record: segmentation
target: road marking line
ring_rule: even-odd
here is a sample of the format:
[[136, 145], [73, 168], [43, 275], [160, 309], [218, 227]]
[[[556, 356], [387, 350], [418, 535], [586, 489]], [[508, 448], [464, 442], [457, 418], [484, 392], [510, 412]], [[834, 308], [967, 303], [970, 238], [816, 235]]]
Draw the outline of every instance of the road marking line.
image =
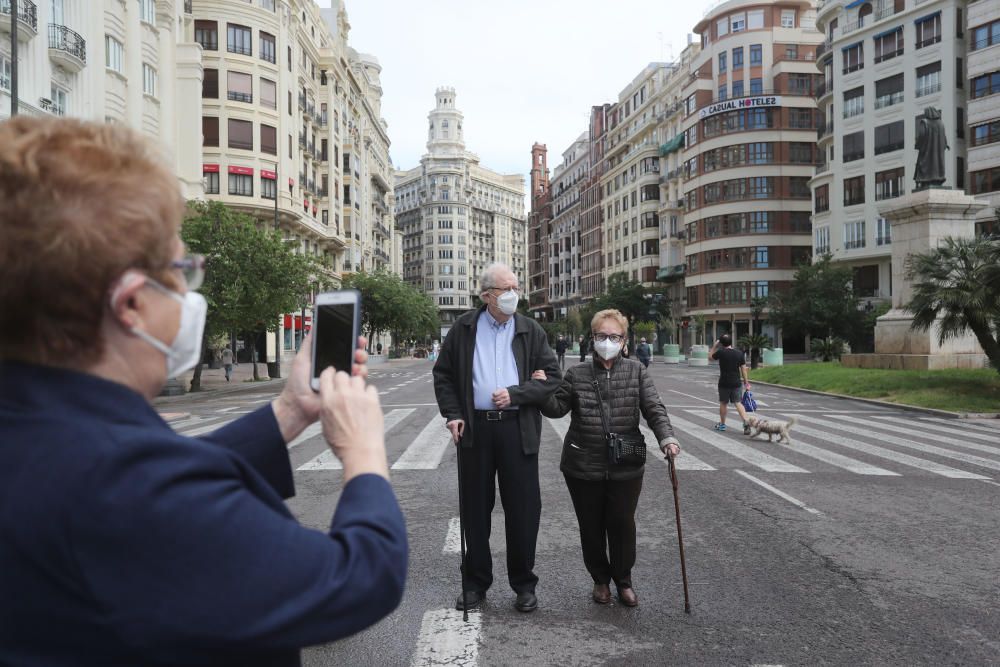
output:
[[[342, 465], [340, 461], [329, 448], [325, 448], [321, 453], [309, 461], [297, 468], [297, 470], [321, 470], [342, 469]], [[384, 420], [383, 433], [386, 434], [403, 420], [416, 410], [411, 408], [409, 409], [393, 410], [386, 414]]]
[[679, 428], [693, 438], [723, 451], [750, 464], [769, 472], [780, 472], [809, 473], [804, 469], [753, 449], [719, 434], [713, 431], [706, 431], [705, 427], [700, 426], [676, 416], [672, 416], [671, 421], [675, 428]]
[[445, 427], [445, 419], [440, 417], [433, 417], [404, 452], [400, 458], [390, 467], [394, 470], [429, 469], [436, 469], [439, 465], [445, 451], [452, 440], [451, 434]]
[[[801, 422], [795, 426], [795, 431], [822, 440], [872, 456], [882, 458], [922, 470], [951, 478], [988, 479], [988, 477], [957, 469], [934, 462], [866, 443], [861, 442], [804, 426]], [[863, 434], [871, 436], [870, 432]], [[833, 426], [840, 427], [839, 423]]]
[[[975, 433], [959, 429], [927, 423], [923, 421], [915, 423], [906, 419], [894, 417], [877, 417], [881, 421], [887, 421], [910, 426], [913, 431], [926, 437], [930, 437], [937, 440], [947, 441], [955, 446], [962, 447], [993, 454], [1000, 454], [1000, 447], [996, 446], [990, 447], [973, 443], [964, 443], [948, 438], [943, 438], [933, 433], [921, 433], [915, 428], [920, 428], [993, 443], [1000, 441], [1000, 430], [991, 436], [984, 433]], [[875, 426], [881, 426], [876, 421]]]
[[313, 438], [321, 433], [322, 429], [322, 424], [318, 422], [309, 426], [297, 437], [286, 446], [289, 450]]
[[986, 483], [997, 486], [1000, 486], [1000, 483], [997, 482], [992, 480], [986, 479], [983, 480]]
[[714, 405], [718, 405], [718, 402], [705, 399], [701, 397], [691, 395], [686, 393], [671, 389], [670, 391], [696, 400], [700, 402], [708, 403]]
[[[683, 447], [683, 442], [680, 456], [674, 459], [675, 465], [678, 470], [699, 470], [708, 471], [715, 470], [715, 468], [686, 451]], [[661, 461], [665, 466], [669, 466], [668, 462], [661, 451], [654, 432], [647, 425], [640, 425], [640, 429], [646, 442], [648, 455]]]
[[995, 436], [1000, 436], [1000, 420], [994, 420], [998, 425], [998, 427], [991, 426], [984, 423], [966, 423], [971, 420], [962, 420], [939, 418], [921, 418], [925, 422], [935, 422], [954, 425], [959, 423], [965, 428], [980, 432], [989, 433]]
[[[811, 421], [821, 426], [826, 425], [857, 435], [870, 437], [899, 446], [960, 461], [974, 465], [1000, 471], [1000, 462], [973, 455], [915, 442], [914, 441], [872, 431], [869, 423], [861, 421], [868, 429], [852, 427], [838, 422], [830, 422], [820, 419], [811, 418]], [[854, 418], [841, 416], [838, 420], [851, 420]], [[905, 431], [905, 429], [897, 429], [897, 431]]]
[[461, 544], [460, 539], [460, 519], [457, 517], [452, 517], [449, 521], [449, 525], [442, 553], [447, 554], [455, 554], [460, 553], [460, 548]]
[[414, 656], [411, 663], [412, 667], [429, 667], [449, 665], [475, 666], [478, 662], [479, 639], [481, 634], [482, 618], [480, 613], [470, 613], [468, 622], [462, 622], [463, 613], [453, 609], [440, 609], [426, 611], [423, 616]]
[[[898, 476], [900, 475], [897, 473], [848, 457], [796, 440], [791, 450], [840, 468], [862, 475]], [[711, 413], [691, 411], [691, 414], [695, 414], [709, 420], [714, 420], [715, 416]], [[762, 442], [757, 439], [752, 442]]]
[[181, 434], [187, 437], [195, 437], [216, 430], [229, 424], [237, 419], [236, 417], [228, 419], [223, 419], [214, 423], [195, 428]]
[[411, 403], [412, 404], [383, 404], [382, 407], [384, 408], [391, 407], [395, 408], [408, 407], [435, 407], [439, 404], [435, 403], [419, 403], [415, 404]]
[[769, 484], [741, 470], [735, 470], [736, 473], [746, 478], [803, 510], [822, 517], [823, 513], [806, 505], [800, 501]]
[[182, 421], [169, 424], [172, 429], [176, 432], [181, 433], [184, 428], [197, 425], [204, 425], [209, 422], [221, 421], [222, 417], [208, 417], [196, 416]]

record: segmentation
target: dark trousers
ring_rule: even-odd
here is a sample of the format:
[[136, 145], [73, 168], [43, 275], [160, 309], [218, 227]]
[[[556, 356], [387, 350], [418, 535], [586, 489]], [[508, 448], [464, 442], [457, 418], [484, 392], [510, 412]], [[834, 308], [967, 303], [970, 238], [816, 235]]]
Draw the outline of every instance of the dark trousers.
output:
[[564, 352], [557, 355], [560, 368], [563, 369], [565, 368], [565, 352]]
[[584, 562], [595, 583], [608, 584], [613, 581], [620, 587], [631, 587], [631, 570], [636, 560], [636, 533], [634, 516], [642, 486], [642, 477], [623, 481], [601, 480], [583, 480], [564, 475], [579, 523]]
[[463, 519], [467, 542], [465, 589], [472, 591], [485, 591], [493, 584], [492, 559], [490, 550], [491, 514], [495, 505], [496, 483], [498, 478], [501, 500], [505, 516], [508, 579], [511, 587], [517, 593], [534, 591], [538, 578], [533, 572], [541, 506], [537, 454], [527, 455], [523, 452], [518, 419], [513, 418], [490, 422], [477, 414], [474, 427], [475, 439], [472, 448], [460, 447], [458, 453], [462, 458], [464, 515]]

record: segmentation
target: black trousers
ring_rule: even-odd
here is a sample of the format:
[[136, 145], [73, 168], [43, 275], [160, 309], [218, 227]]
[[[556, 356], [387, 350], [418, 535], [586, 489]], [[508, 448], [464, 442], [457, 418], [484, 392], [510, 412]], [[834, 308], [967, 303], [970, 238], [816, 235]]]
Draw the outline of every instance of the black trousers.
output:
[[538, 578], [533, 572], [541, 506], [537, 454], [527, 455], [523, 453], [518, 418], [489, 421], [477, 415], [475, 419], [475, 440], [472, 448], [460, 447], [458, 453], [462, 458], [464, 515], [463, 519], [467, 542], [465, 589], [472, 591], [487, 591], [493, 580], [490, 546], [491, 514], [495, 506], [496, 482], [498, 478], [501, 500], [505, 516], [508, 582], [516, 593], [534, 591]]
[[635, 512], [642, 486], [642, 477], [623, 481], [601, 480], [594, 481], [575, 478], [564, 475], [579, 523], [584, 562], [595, 583], [608, 584], [613, 581], [620, 587], [631, 587], [631, 570], [636, 560], [636, 543]]

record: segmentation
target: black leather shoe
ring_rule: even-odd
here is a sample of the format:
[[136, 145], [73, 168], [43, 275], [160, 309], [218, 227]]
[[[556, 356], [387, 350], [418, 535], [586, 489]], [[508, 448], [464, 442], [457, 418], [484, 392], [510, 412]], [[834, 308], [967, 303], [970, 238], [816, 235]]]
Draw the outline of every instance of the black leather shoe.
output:
[[485, 598], [485, 593], [480, 591], [466, 591], [456, 599], [456, 609], [461, 611], [474, 609], [479, 607]]
[[535, 593], [530, 591], [518, 593], [516, 598], [515, 607], [519, 612], [529, 613], [535, 611], [537, 607], [537, 599]]

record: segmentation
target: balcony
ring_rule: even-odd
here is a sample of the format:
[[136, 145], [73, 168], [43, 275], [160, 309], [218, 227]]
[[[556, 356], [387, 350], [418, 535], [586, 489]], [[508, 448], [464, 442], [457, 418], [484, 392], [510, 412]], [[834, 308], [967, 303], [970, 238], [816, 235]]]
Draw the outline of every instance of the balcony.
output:
[[[26, 42], [37, 36], [37, 6], [29, 0], [17, 0], [18, 42]], [[11, 33], [11, 25], [10, 21], [12, 0], [0, 0], [0, 32]]]
[[833, 121], [829, 121], [826, 123], [820, 125], [817, 129], [817, 139], [821, 139], [828, 135], [832, 135], [833, 131]]
[[253, 103], [253, 98], [252, 94], [248, 93], [243, 93], [232, 91], [228, 91], [227, 96], [227, 100], [248, 103]]
[[941, 91], [941, 83], [939, 79], [937, 80], [923, 82], [918, 79], [917, 82], [916, 92], [915, 97], [921, 97]]
[[874, 106], [876, 110], [884, 108], [902, 102], [904, 98], [904, 93], [900, 90], [899, 92], [887, 94], [876, 98]]
[[304, 93], [300, 93], [298, 97], [298, 105], [300, 110], [306, 110], [306, 97]]
[[305, 134], [299, 134], [298, 141], [300, 148], [304, 150], [307, 148], [308, 144]]
[[818, 62], [826, 53], [830, 51], [831, 47], [831, 40], [827, 40], [817, 45], [815, 54], [815, 58]]
[[79, 72], [86, 64], [86, 42], [83, 37], [68, 27], [49, 23], [49, 54], [52, 61], [70, 72]]

